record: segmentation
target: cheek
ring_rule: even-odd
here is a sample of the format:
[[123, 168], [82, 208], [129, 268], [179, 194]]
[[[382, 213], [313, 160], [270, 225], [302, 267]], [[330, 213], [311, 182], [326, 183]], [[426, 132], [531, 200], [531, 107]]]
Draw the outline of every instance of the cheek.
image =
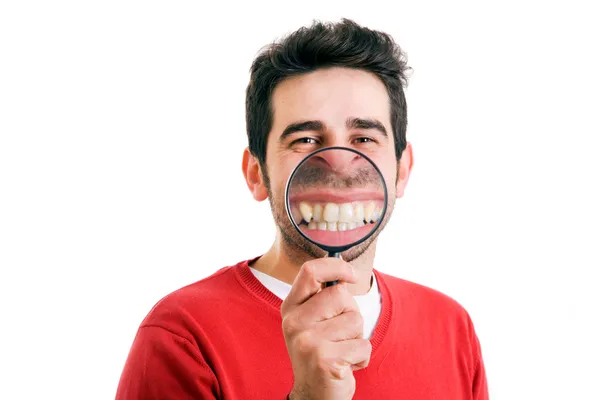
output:
[[274, 190], [278, 188], [284, 192], [289, 177], [294, 169], [302, 159], [297, 157], [281, 157], [276, 159], [273, 163], [268, 164], [269, 177], [272, 189]]
[[278, 201], [283, 201], [285, 194], [285, 190], [289, 174], [276, 166], [271, 166], [268, 170], [269, 174], [268, 175], [269, 183], [272, 196]]
[[386, 185], [388, 192], [395, 191], [395, 187], [397, 172], [397, 165], [395, 161], [395, 156], [392, 161], [389, 156], [384, 159], [372, 159], [379, 169], [382, 175]]
[[395, 163], [389, 166], [388, 167], [385, 172], [383, 171], [385, 181], [387, 189], [388, 194], [388, 198], [392, 198], [396, 197], [397, 193], [397, 178], [398, 170]]

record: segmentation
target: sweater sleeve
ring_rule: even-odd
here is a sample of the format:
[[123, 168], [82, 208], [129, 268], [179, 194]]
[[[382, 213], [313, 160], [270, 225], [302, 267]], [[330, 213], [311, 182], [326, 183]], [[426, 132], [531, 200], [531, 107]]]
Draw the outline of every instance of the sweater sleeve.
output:
[[473, 377], [472, 389], [473, 397], [472, 395], [473, 400], [489, 400], [488, 386], [487, 381], [486, 373], [483, 360], [480, 342], [471, 324], [473, 338], [472, 342], [473, 352], [475, 359], [475, 367]]
[[206, 363], [198, 347], [189, 340], [162, 327], [145, 325], [140, 327], [135, 338], [124, 367], [117, 390], [116, 400], [133, 400], [204, 399], [208, 400], [220, 398], [220, 392], [217, 380], [212, 370]]

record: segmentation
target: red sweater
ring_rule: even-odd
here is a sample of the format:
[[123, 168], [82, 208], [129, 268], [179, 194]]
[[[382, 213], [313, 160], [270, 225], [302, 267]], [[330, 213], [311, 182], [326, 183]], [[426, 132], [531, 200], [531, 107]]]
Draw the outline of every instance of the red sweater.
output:
[[[281, 329], [280, 308], [282, 301], [263, 286], [249, 270], [248, 260], [234, 266], [224, 268], [207, 278], [173, 292], [158, 302], [141, 324], [126, 362], [117, 391], [116, 400], [218, 399], [239, 400], [262, 399], [285, 399], [293, 386], [293, 374]], [[389, 399], [488, 400], [487, 384], [479, 343], [468, 314], [456, 301], [432, 289], [375, 271], [382, 296], [382, 311], [371, 340], [372, 352], [368, 368], [354, 372], [356, 383], [355, 399]]]

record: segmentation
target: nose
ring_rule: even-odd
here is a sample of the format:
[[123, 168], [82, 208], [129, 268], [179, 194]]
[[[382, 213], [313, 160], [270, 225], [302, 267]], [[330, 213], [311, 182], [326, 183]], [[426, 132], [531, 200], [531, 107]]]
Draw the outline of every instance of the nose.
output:
[[328, 149], [330, 150], [325, 150], [315, 155], [318, 161], [325, 164], [331, 169], [336, 172], [348, 171], [352, 168], [354, 168], [357, 163], [359, 163], [362, 158], [360, 155], [349, 150], [339, 149]]

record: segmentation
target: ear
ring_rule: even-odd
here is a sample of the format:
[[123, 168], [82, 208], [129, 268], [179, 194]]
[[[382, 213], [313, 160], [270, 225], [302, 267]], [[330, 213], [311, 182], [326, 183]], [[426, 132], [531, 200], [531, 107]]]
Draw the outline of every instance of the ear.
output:
[[406, 186], [408, 182], [413, 165], [413, 154], [412, 147], [411, 143], [407, 142], [407, 146], [403, 152], [401, 158], [398, 168], [398, 178], [396, 186], [396, 198], [400, 198], [403, 197]]
[[250, 152], [247, 147], [243, 152], [242, 169], [247, 185], [255, 200], [259, 201], [263, 201], [268, 198], [268, 193], [264, 183], [260, 165], [258, 161]]

